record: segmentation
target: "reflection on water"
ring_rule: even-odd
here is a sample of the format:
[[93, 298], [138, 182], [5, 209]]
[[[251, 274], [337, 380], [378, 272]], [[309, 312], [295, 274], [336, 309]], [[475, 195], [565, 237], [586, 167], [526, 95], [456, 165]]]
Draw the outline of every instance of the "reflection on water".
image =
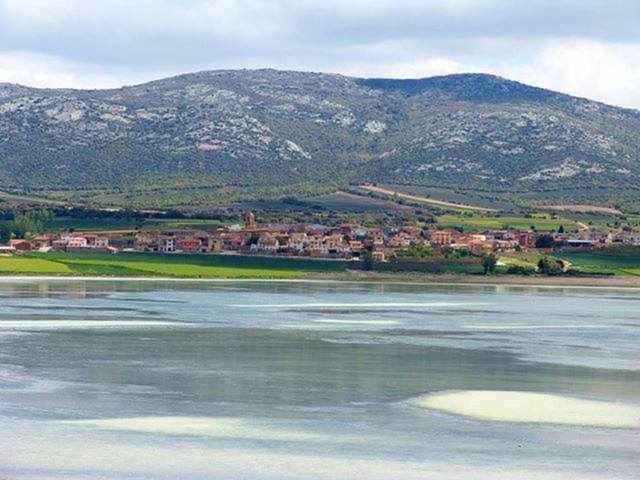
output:
[[[423, 478], [428, 471], [432, 478], [637, 478], [638, 430], [630, 416], [625, 428], [567, 425], [560, 420], [542, 425], [518, 422], [508, 399], [518, 398], [523, 412], [540, 399], [552, 400], [554, 418], [569, 417], [571, 406], [588, 405], [596, 418], [608, 411], [636, 412], [640, 405], [640, 313], [637, 293], [621, 291], [402, 285], [263, 282], [66, 281], [0, 281], [0, 430], [0, 478], [186, 478]], [[415, 409], [413, 401], [435, 398], [460, 406]], [[456, 415], [466, 408], [476, 412], [494, 411], [494, 417]], [[473, 393], [480, 391], [499, 392], [488, 396]]]

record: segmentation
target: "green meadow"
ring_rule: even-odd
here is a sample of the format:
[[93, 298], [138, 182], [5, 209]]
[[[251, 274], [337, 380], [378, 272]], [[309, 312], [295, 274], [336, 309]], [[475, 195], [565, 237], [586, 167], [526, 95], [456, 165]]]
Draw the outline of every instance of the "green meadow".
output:
[[440, 228], [452, 228], [461, 227], [465, 231], [477, 231], [487, 229], [506, 229], [529, 230], [532, 226], [539, 231], [556, 231], [562, 225], [566, 231], [579, 229], [575, 221], [567, 219], [555, 219], [543, 216], [534, 218], [518, 217], [470, 216], [448, 215], [442, 215], [436, 218]]
[[640, 276], [640, 247], [619, 247], [598, 251], [568, 252], [556, 255], [557, 257], [572, 263], [573, 267], [585, 272], [592, 273], [612, 273], [616, 275], [627, 275]]
[[116, 255], [97, 253], [57, 253], [27, 253], [14, 256], [0, 257], [0, 274], [25, 275], [55, 275], [156, 277], [189, 278], [232, 278], [277, 279], [300, 278], [312, 273], [346, 271], [349, 266], [346, 262], [281, 258], [234, 256], [236, 255], [201, 255], [130, 253], [120, 253]]

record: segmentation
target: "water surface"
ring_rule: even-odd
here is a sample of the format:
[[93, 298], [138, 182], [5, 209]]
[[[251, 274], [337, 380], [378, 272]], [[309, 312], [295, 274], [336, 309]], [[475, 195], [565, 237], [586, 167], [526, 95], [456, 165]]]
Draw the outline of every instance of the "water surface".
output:
[[[204, 282], [36, 280], [0, 280], [0, 463], [1, 479], [208, 479], [212, 478], [275, 479], [469, 479], [639, 479], [640, 428], [634, 423], [640, 408], [640, 294], [634, 291], [296, 282]], [[520, 410], [508, 405], [516, 397]]]

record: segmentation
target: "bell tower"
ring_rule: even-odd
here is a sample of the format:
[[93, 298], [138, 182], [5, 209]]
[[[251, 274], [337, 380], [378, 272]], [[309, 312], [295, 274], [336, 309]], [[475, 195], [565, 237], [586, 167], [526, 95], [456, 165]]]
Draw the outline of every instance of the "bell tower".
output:
[[252, 212], [247, 212], [245, 215], [245, 230], [254, 230], [256, 229], [256, 225], [255, 216]]

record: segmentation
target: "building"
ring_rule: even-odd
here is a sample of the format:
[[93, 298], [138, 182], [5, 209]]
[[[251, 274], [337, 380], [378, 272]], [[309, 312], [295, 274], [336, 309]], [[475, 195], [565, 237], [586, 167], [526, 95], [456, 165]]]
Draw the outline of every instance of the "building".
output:
[[272, 254], [277, 252], [280, 246], [280, 244], [277, 238], [273, 236], [269, 235], [264, 235], [259, 238], [257, 242], [251, 245], [251, 251], [253, 252], [268, 253]]
[[450, 245], [453, 241], [453, 235], [451, 231], [445, 230], [435, 230], [430, 233], [430, 238], [431, 244], [440, 246], [445, 245]]
[[352, 255], [358, 257], [359, 257], [364, 248], [364, 245], [362, 241], [358, 240], [350, 240], [349, 243], [349, 247]]
[[198, 238], [193, 236], [188, 236], [186, 237], [181, 237], [176, 239], [176, 250], [188, 253], [199, 253], [202, 245], [202, 241]]
[[72, 249], [87, 248], [88, 245], [87, 238], [83, 236], [72, 236], [68, 239], [67, 243], [67, 247], [68, 249]]
[[256, 223], [255, 216], [252, 212], [248, 212], [245, 214], [244, 225], [244, 229], [249, 231], [256, 230], [257, 228]]
[[293, 252], [300, 254], [307, 249], [308, 242], [308, 238], [306, 233], [293, 232], [295, 233], [290, 234], [289, 238], [288, 249]]
[[386, 260], [385, 252], [381, 250], [374, 250], [372, 253], [372, 257], [374, 261], [381, 262], [387, 261]]
[[175, 237], [170, 236], [162, 235], [157, 238], [157, 251], [164, 253], [172, 253], [176, 251]]
[[11, 239], [9, 245], [11, 247], [13, 247], [14, 251], [31, 251], [33, 248], [31, 242], [28, 241], [23, 239]]
[[246, 240], [244, 236], [240, 234], [229, 234], [222, 237], [223, 246], [223, 250], [228, 251], [240, 251], [245, 244], [246, 244]]

